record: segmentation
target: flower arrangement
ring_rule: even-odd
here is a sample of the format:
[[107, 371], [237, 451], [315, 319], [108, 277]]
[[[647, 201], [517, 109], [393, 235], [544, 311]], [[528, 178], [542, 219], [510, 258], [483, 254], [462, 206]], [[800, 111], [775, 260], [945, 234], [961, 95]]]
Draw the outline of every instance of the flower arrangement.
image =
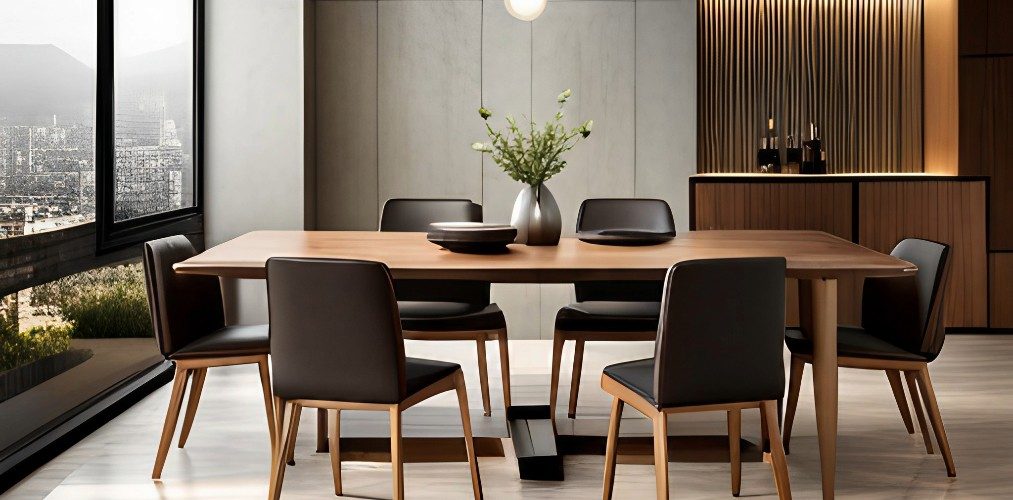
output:
[[587, 120], [582, 124], [569, 130], [561, 123], [564, 113], [564, 105], [572, 95], [572, 91], [567, 89], [557, 96], [558, 109], [553, 118], [547, 122], [542, 128], [538, 128], [533, 120], [529, 120], [529, 128], [526, 133], [522, 132], [513, 116], [506, 116], [507, 128], [503, 131], [494, 130], [487, 121], [493, 113], [485, 107], [479, 108], [478, 113], [486, 123], [486, 130], [490, 143], [475, 142], [471, 148], [484, 154], [488, 153], [496, 164], [513, 179], [532, 186], [538, 186], [563, 170], [568, 162], [561, 156], [567, 151], [572, 150], [581, 139], [585, 139], [590, 135], [594, 120]]

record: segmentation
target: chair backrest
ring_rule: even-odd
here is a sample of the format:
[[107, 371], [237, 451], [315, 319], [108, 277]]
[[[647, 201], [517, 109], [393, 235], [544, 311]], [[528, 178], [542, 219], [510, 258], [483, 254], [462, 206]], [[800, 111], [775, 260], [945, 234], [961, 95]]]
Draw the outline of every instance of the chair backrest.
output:
[[187, 275], [174, 273], [173, 265], [197, 254], [196, 250], [187, 238], [181, 235], [177, 235], [144, 243], [143, 256], [146, 288], [155, 337], [162, 354], [167, 357], [199, 338], [225, 326], [224, 308], [219, 278], [215, 276]]
[[389, 272], [384, 264], [370, 261], [292, 258], [270, 258], [267, 264], [267, 276], [274, 394], [284, 399], [303, 399], [371, 403], [398, 403], [406, 394], [405, 356], [399, 317]]
[[949, 267], [949, 245], [921, 239], [909, 238], [899, 242], [892, 251], [890, 255], [915, 264], [919, 269], [914, 276], [886, 278], [867, 278], [863, 285], [862, 325], [869, 333], [892, 343], [909, 351], [920, 354], [931, 360], [938, 356], [944, 342], [945, 330], [943, 325], [944, 299]]
[[786, 262], [784, 258], [737, 258], [697, 260], [677, 263], [667, 273], [655, 354], [654, 395], [660, 406], [729, 402], [745, 402], [782, 398], [784, 387], [783, 352]]
[[[385, 204], [382, 211], [379, 230], [395, 232], [426, 232], [430, 223], [437, 222], [483, 222], [482, 206], [465, 199], [388, 199]], [[437, 301], [469, 303], [478, 306], [484, 306], [490, 304], [490, 286], [489, 282], [470, 281], [407, 280], [395, 280], [396, 295], [399, 300], [412, 301]]]
[[[675, 225], [671, 209], [665, 200], [628, 198], [620, 199], [603, 199], [585, 199], [579, 209], [576, 228], [578, 232], [608, 229], [627, 229], [660, 232], [675, 232]], [[660, 301], [663, 287], [661, 281], [626, 281], [596, 282], [592, 281], [574, 283], [576, 301]]]

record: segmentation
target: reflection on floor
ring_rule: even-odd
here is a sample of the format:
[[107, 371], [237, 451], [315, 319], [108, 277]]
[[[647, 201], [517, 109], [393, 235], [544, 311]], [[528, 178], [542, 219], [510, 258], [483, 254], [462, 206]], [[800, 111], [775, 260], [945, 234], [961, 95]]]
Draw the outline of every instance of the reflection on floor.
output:
[[126, 338], [122, 339], [73, 339], [72, 348], [92, 350], [93, 356], [82, 363], [0, 404], [0, 451], [36, 430], [40, 425], [49, 422], [105, 390], [109, 387], [163, 360], [152, 338]]
[[[939, 360], [932, 364], [933, 379], [958, 469], [958, 479], [948, 479], [940, 456], [925, 454], [920, 435], [907, 435], [883, 373], [841, 370], [838, 497], [866, 499], [1008, 497], [1013, 491], [1013, 460], [1008, 452], [1013, 448], [1013, 336], [950, 336]], [[171, 449], [161, 483], [148, 480], [168, 396], [166, 386], [11, 489], [6, 497], [69, 499], [216, 498], [264, 498], [267, 486], [268, 442], [255, 368], [242, 367], [211, 370], [187, 449]], [[480, 464], [487, 499], [600, 498], [603, 457], [590, 455], [567, 457], [565, 483], [520, 482], [508, 440], [505, 458], [482, 458]], [[652, 352], [650, 344], [587, 344], [577, 420], [565, 419], [565, 391], [558, 412], [560, 434], [604, 435], [609, 402], [598, 386], [601, 368], [609, 363], [646, 357]], [[499, 395], [497, 356], [489, 354], [494, 416], [482, 417], [473, 344], [408, 342], [408, 355], [458, 361], [465, 368], [476, 436], [503, 437], [507, 434]], [[789, 461], [794, 498], [817, 498], [820, 490], [811, 386], [808, 371], [802, 392]], [[286, 474], [283, 498], [325, 498], [332, 494], [328, 456], [314, 453], [314, 414], [305, 413], [296, 452], [297, 465]], [[412, 463], [405, 466], [407, 498], [445, 500], [469, 497], [469, 474], [465, 463]], [[547, 402], [550, 341], [518, 341], [511, 345], [515, 405]], [[728, 465], [721, 463], [674, 463], [669, 466], [673, 498], [730, 498]], [[405, 413], [405, 436], [454, 436], [460, 433], [453, 397], [445, 394]], [[390, 498], [390, 466], [384, 463], [346, 462], [343, 477], [345, 494], [351, 498]], [[653, 466], [618, 465], [615, 498], [654, 498]], [[668, 427], [672, 434], [703, 435], [725, 432], [724, 414], [673, 416]], [[773, 498], [776, 494], [768, 465], [756, 462], [743, 464], [742, 496]], [[343, 436], [384, 436], [387, 431], [387, 418], [360, 412], [343, 412]], [[624, 413], [623, 435], [649, 435], [648, 423], [632, 410]], [[743, 437], [755, 442], [759, 432], [758, 416], [746, 413], [743, 420]], [[569, 390], [566, 354], [560, 391]]]

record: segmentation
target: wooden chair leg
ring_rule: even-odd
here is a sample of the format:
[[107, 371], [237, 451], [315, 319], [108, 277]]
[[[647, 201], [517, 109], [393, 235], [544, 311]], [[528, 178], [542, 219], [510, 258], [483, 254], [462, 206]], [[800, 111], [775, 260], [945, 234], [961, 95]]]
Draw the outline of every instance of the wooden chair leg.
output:
[[761, 409], [760, 413], [761, 435], [761, 445], [760, 445], [763, 456], [764, 462], [768, 461], [770, 457], [770, 438], [769, 440], [770, 427], [766, 413]]
[[491, 416], [491, 410], [489, 386], [487, 357], [485, 340], [477, 340], [478, 363], [480, 384], [484, 414], [486, 417]]
[[[283, 403], [282, 398], [274, 397], [272, 398], [274, 413], [274, 420], [275, 424], [274, 435], [275, 440], [272, 446], [276, 447], [281, 445], [284, 437], [284, 427], [282, 427], [283, 411]], [[272, 459], [275, 457], [277, 450], [276, 448], [272, 448]]]
[[801, 358], [793, 355], [791, 358], [788, 396], [783, 423], [783, 446], [786, 453], [790, 453], [790, 439], [794, 420], [796, 413], [805, 363]]
[[613, 492], [617, 456], [618, 440], [618, 435], [624, 404], [622, 400], [617, 397], [613, 397], [613, 399], [607, 438], [603, 487], [603, 500], [611, 500]]
[[298, 414], [300, 413], [300, 407], [292, 402], [284, 401], [280, 401], [279, 405], [283, 408], [281, 412], [282, 416], [280, 425], [282, 438], [277, 448], [274, 460], [272, 460], [273, 468], [269, 485], [269, 500], [279, 500], [286, 467], [284, 459], [286, 451], [290, 448], [291, 442], [294, 442], [297, 429]]
[[276, 412], [273, 403], [273, 398], [268, 360], [266, 356], [258, 362], [258, 366], [262, 388], [266, 413], [269, 430], [269, 437], [272, 447], [273, 454], [273, 447], [277, 441], [276, 436], [276, 428], [277, 424], [275, 418]]
[[331, 425], [329, 439], [329, 450], [334, 486], [335, 495], [342, 496], [341, 468], [340, 445], [340, 420], [341, 410], [334, 410], [332, 414], [333, 421]]
[[955, 465], [943, 424], [938, 404], [930, 378], [927, 366], [917, 372], [918, 382], [922, 397], [931, 420], [934, 433], [945, 463], [948, 477], [956, 477]]
[[575, 418], [579, 389], [583, 360], [584, 348], [584, 340], [576, 340], [575, 345], [571, 382], [568, 409], [568, 417], [572, 419]]
[[317, 408], [317, 421], [316, 452], [320, 453], [324, 453], [328, 451], [328, 413], [327, 409]]
[[392, 476], [392, 496], [394, 500], [404, 500], [403, 464], [403, 456], [401, 414], [400, 408], [396, 405], [392, 405], [389, 410], [390, 420], [390, 427]]
[[741, 446], [740, 442], [741, 432], [741, 409], [736, 409], [727, 411], [727, 420], [729, 444], [730, 463], [731, 473], [731, 486], [733, 496], [738, 497], [740, 493], [741, 483]]
[[658, 500], [667, 500], [669, 496], [668, 471], [668, 463], [667, 416], [664, 412], [659, 412], [653, 416], [654, 431], [653, 429], [654, 445], [654, 457], [656, 472], [656, 492]]
[[912, 371], [905, 371], [904, 373], [915, 412], [919, 425], [920, 431], [922, 435], [926, 450], [928, 454], [934, 454], [933, 446], [923, 411], [923, 407], [919, 395], [919, 391], [917, 385], [917, 373]]
[[462, 423], [464, 437], [472, 480], [474, 499], [479, 500], [483, 498], [480, 474], [478, 466], [476, 450], [473, 438], [465, 382], [463, 373], [459, 371], [455, 377], [455, 389], [457, 394]]
[[904, 391], [900, 373], [898, 370], [884, 370], [891, 386], [891, 389], [906, 429], [909, 434], [914, 434], [914, 429], [912, 419], [906, 396]]
[[182, 404], [183, 396], [186, 388], [188, 375], [189, 370], [183, 369], [177, 365], [175, 372], [172, 390], [167, 411], [152, 473], [152, 479], [160, 479], [164, 464], [173, 435], [175, 430]]
[[[779, 499], [782, 500], [791, 500], [790, 482], [787, 463], [782, 444], [775, 426], [769, 424], [767, 430], [770, 446], [770, 458]], [[766, 401], [762, 403], [761, 411], [765, 415], [767, 422], [772, 422], [776, 421], [776, 401]]]
[[293, 429], [293, 435], [286, 445], [286, 461], [287, 465], [293, 466], [295, 465], [294, 452], [301, 416], [302, 406], [295, 406], [293, 416], [293, 421], [292, 425]]
[[201, 368], [190, 370], [191, 376], [190, 392], [178, 442], [178, 448], [183, 448], [188, 439], [202, 392], [203, 385], [206, 377], [207, 368]]
[[504, 404], [504, 411], [511, 406], [511, 395], [510, 372], [508, 338], [506, 330], [499, 331], [498, 338], [501, 372]]
[[549, 403], [551, 421], [555, 424], [556, 406], [559, 381], [560, 369], [562, 352], [565, 341], [559, 331], [554, 332], [551, 367]]

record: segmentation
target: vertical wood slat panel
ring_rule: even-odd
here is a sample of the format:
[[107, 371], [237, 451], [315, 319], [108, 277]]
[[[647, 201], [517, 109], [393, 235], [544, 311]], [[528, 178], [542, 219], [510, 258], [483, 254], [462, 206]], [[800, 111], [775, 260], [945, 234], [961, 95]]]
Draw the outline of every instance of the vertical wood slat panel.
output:
[[951, 245], [951, 272], [946, 300], [945, 321], [946, 326], [975, 327], [986, 327], [988, 322], [988, 290], [985, 215], [985, 185], [981, 182], [938, 181], [926, 182], [860, 182], [858, 244], [883, 252], [889, 252], [897, 242], [904, 238], [915, 237], [937, 241]]
[[833, 1], [821, 0], [702, 0], [698, 12], [698, 102], [698, 172], [755, 172], [755, 154], [771, 114], [777, 119], [776, 130], [782, 148], [789, 134], [799, 140], [811, 121], [820, 126], [830, 172], [922, 172], [922, 13], [924, 0]]

